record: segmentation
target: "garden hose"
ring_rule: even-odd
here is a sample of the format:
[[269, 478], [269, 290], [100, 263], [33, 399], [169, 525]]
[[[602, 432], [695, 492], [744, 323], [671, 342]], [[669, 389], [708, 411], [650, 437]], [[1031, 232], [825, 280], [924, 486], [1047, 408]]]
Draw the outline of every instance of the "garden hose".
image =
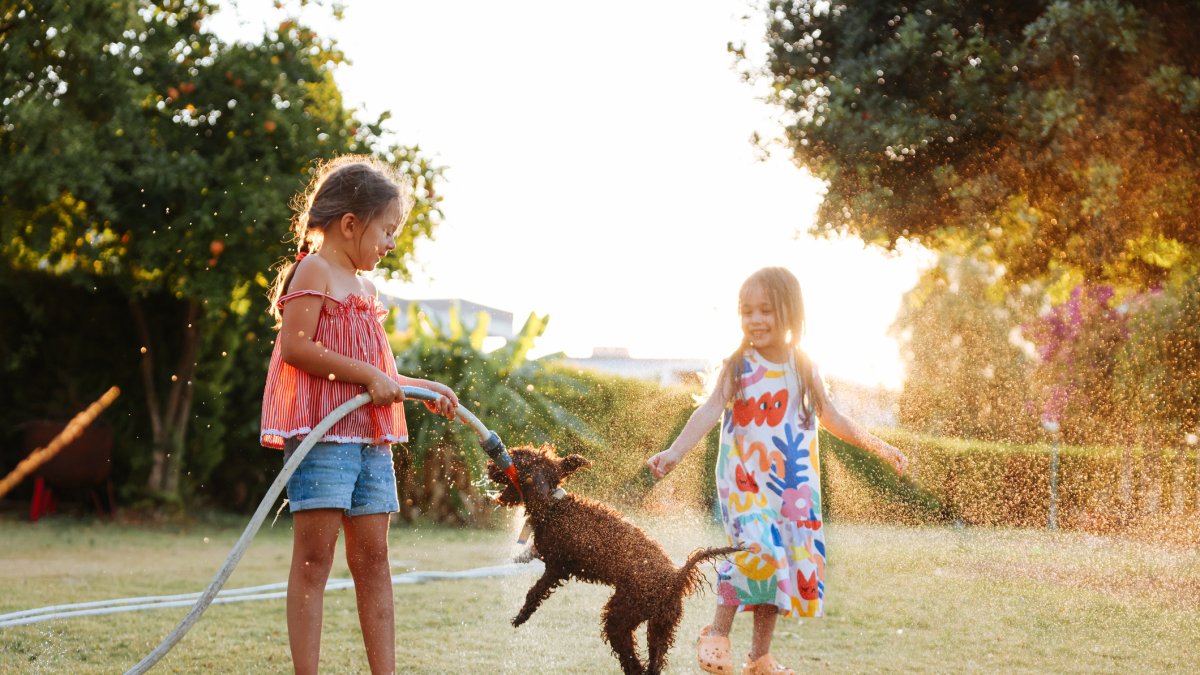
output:
[[[332, 426], [354, 410], [371, 401], [370, 394], [362, 393], [347, 401], [328, 414], [304, 439], [286, 463], [272, 484], [220, 570], [189, 612], [170, 634], [149, 654], [128, 671], [126, 675], [145, 673], [173, 648], [212, 602], [242, 557], [248, 546], [301, 461]], [[512, 460], [498, 435], [480, 422], [477, 417], [460, 405], [457, 410], [457, 416], [475, 431], [485, 452], [500, 469], [511, 471]], [[435, 402], [441, 396], [431, 390], [403, 385], [402, 390], [406, 398]]]

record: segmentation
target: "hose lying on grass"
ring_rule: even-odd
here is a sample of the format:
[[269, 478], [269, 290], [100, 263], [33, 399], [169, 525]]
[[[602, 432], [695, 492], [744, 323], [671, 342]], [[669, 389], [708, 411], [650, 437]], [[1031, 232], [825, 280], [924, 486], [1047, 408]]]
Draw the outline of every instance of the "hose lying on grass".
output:
[[[127, 675], [144, 673], [156, 664], [184, 635], [213, 601], [239, 561], [292, 475], [311, 449], [333, 425], [354, 410], [371, 401], [370, 395], [364, 392], [347, 401], [332, 411], [308, 434], [288, 460], [268, 491], [223, 565], [206, 590], [202, 593], [192, 609], [176, 627], [155, 649], [126, 673]], [[478, 436], [484, 450], [501, 469], [510, 469], [512, 462], [503, 444], [495, 433], [489, 430], [471, 413], [460, 405], [457, 411], [458, 417], [471, 426]], [[436, 401], [439, 395], [427, 389], [406, 386], [401, 388], [406, 398], [427, 401]]]
[[[184, 594], [134, 597], [56, 605], [4, 614], [0, 614], [0, 628], [20, 626], [57, 619], [189, 606], [203, 595], [199, 592]], [[532, 565], [528, 563], [513, 563], [454, 571], [413, 571], [391, 576], [392, 585], [414, 584], [437, 580], [490, 578], [539, 573], [542, 568], [540, 561], [534, 560]], [[212, 604], [278, 599], [286, 596], [287, 581], [242, 588], [220, 590]], [[326, 583], [325, 592], [354, 588], [353, 579], [331, 579]]]

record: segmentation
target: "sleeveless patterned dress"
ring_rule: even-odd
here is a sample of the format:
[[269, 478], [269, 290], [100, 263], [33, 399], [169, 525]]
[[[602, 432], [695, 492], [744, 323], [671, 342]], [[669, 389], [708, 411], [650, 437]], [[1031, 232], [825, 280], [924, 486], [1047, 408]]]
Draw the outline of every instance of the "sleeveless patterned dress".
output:
[[715, 476], [722, 519], [730, 543], [749, 547], [718, 566], [718, 603], [745, 611], [755, 605], [773, 604], [779, 608], [780, 616], [823, 617], [825, 562], [824, 531], [822, 525], [816, 413], [805, 416], [799, 407], [801, 381], [794, 365], [770, 362], [752, 349], [747, 351], [740, 366], [741, 392], [724, 414]]

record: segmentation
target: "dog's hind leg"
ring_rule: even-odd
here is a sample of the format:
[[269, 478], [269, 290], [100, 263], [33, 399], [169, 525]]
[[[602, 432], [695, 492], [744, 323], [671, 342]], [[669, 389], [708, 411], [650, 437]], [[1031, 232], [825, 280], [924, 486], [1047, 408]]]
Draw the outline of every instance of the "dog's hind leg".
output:
[[637, 606], [618, 591], [605, 606], [602, 617], [604, 637], [619, 660], [623, 672], [627, 675], [635, 674], [640, 675], [645, 672], [638, 656], [635, 631], [641, 620], [638, 616]]
[[661, 609], [660, 614], [650, 619], [647, 625], [648, 661], [646, 672], [651, 675], [659, 675], [664, 670], [668, 653], [674, 642], [674, 637], [677, 626], [682, 614], [682, 606], [681, 602], [671, 607]]
[[529, 590], [524, 604], [512, 622], [513, 627], [518, 627], [528, 620], [531, 615], [535, 612], [542, 602], [550, 596], [553, 591], [565, 581], [566, 577], [560, 574], [557, 570], [547, 567], [543, 574]]

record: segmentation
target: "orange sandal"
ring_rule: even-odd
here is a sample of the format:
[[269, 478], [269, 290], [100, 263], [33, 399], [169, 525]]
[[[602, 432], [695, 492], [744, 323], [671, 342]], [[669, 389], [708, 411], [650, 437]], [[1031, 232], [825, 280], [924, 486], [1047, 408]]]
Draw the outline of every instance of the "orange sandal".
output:
[[720, 675], [732, 675], [734, 671], [729, 637], [712, 633], [712, 626], [705, 626], [697, 640], [697, 658], [699, 666], [703, 671]]
[[763, 655], [755, 661], [750, 661], [747, 655], [747, 661], [743, 669], [743, 675], [795, 675], [795, 671], [777, 662], [771, 654], [768, 653]]

